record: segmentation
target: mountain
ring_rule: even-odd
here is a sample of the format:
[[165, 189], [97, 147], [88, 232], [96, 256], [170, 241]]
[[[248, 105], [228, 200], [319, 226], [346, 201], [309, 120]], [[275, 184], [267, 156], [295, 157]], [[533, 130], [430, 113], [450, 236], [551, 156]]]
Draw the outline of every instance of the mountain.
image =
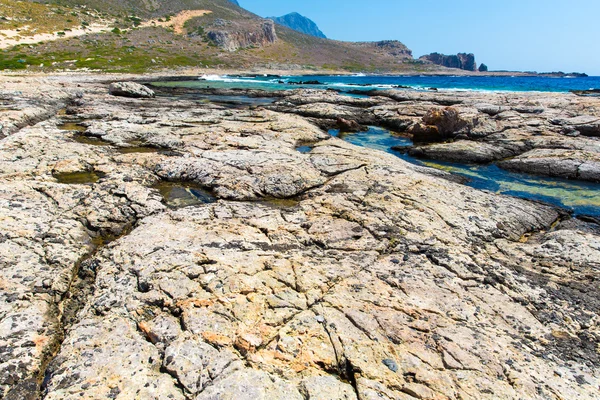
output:
[[399, 41], [390, 41], [355, 43], [330, 40], [302, 33], [258, 16], [226, 0], [31, 0], [16, 2], [5, 0], [0, 0], [0, 6], [7, 1], [9, 6], [0, 9], [0, 30], [8, 34], [0, 37], [0, 69], [40, 71], [71, 70], [85, 69], [95, 71], [143, 73], [148, 71], [171, 70], [181, 68], [204, 68], [252, 71], [258, 69], [287, 70], [369, 72], [423, 73], [444, 71], [440, 66], [413, 59], [411, 51]]
[[456, 55], [446, 55], [438, 53], [431, 53], [431, 54], [420, 57], [421, 60], [431, 62], [431, 63], [449, 68], [453, 68], [460, 69], [468, 71], [477, 71], [477, 65], [474, 54], [470, 53], [460, 53]]
[[277, 24], [285, 26], [299, 32], [307, 34], [316, 37], [322, 38], [326, 38], [325, 34], [318, 28], [317, 24], [310, 19], [295, 12], [293, 12], [288, 14], [281, 17], [268, 17], [271, 19], [277, 23]]

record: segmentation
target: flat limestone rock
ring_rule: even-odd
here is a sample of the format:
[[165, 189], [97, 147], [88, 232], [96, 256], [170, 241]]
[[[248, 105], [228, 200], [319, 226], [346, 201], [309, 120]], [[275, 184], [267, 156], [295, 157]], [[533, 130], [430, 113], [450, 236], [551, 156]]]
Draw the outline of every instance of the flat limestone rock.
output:
[[537, 149], [523, 154], [517, 157], [497, 163], [499, 166], [508, 170], [570, 179], [576, 179], [594, 182], [600, 182], [600, 154], [593, 152], [574, 150], [552, 149]]
[[433, 144], [425, 146], [419, 146], [409, 149], [409, 155], [421, 158], [429, 158], [438, 160], [467, 163], [486, 163], [507, 158], [514, 154], [511, 148], [504, 148], [495, 144], [462, 140], [439, 144]]
[[[61, 76], [48, 83], [73, 96], [66, 115], [51, 113], [55, 104], [42, 105], [50, 117], [13, 130], [0, 147], [0, 337], [0, 397], [8, 399], [297, 399], [349, 400], [362, 399], [544, 399], [551, 398], [596, 399], [600, 382], [599, 334], [600, 294], [598, 290], [600, 246], [597, 226], [546, 205], [478, 190], [448, 180], [443, 173], [410, 164], [390, 154], [355, 146], [327, 134], [302, 116], [261, 108], [246, 109], [160, 96], [150, 102], [110, 96], [100, 78]], [[525, 95], [502, 100], [512, 111], [488, 108], [500, 98], [475, 94], [388, 93], [372, 103], [348, 101], [343, 107], [322, 101], [316, 91], [304, 107], [329, 117], [337, 113], [371, 112], [376, 121], [421, 119], [430, 109], [453, 105], [475, 117], [476, 104], [486, 104], [485, 121], [508, 125], [554, 113], [553, 104], [569, 109], [570, 97], [550, 96], [551, 104]], [[537, 136], [514, 128], [479, 138], [486, 153], [492, 140], [511, 150], [526, 142], [528, 151], [553, 146], [575, 158], [594, 152], [594, 139], [550, 134]], [[192, 196], [200, 190], [209, 191], [209, 200], [178, 207], [170, 204], [165, 185]], [[10, 81], [27, 95], [12, 97], [29, 105], [35, 97], [29, 86]], [[64, 123], [76, 121], [85, 128], [75, 132]], [[454, 142], [468, 150], [473, 139]], [[306, 154], [295, 149], [308, 143], [312, 150]], [[594, 172], [582, 163], [579, 174]]]

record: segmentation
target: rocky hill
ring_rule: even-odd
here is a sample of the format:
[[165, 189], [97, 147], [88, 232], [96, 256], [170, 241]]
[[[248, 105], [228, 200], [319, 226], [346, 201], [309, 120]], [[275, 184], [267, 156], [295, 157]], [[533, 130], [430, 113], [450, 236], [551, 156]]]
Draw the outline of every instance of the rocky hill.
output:
[[298, 13], [294, 12], [280, 17], [268, 17], [278, 24], [285, 26], [299, 32], [307, 34], [313, 36], [321, 38], [326, 38], [326, 35], [320, 30], [315, 22], [308, 18]]
[[32, 0], [19, 2], [0, 0], [0, 29], [6, 34], [0, 38], [0, 69], [40, 71], [61, 70], [99, 70], [111, 72], [146, 72], [152, 70], [188, 68], [311, 70], [418, 73], [443, 71], [438, 65], [413, 61], [410, 50], [399, 42], [353, 43], [329, 40], [308, 35], [259, 17], [228, 0], [107, 0], [100, 2], [89, 0]]
[[470, 53], [460, 53], [456, 55], [446, 55], [438, 53], [431, 53], [431, 54], [420, 57], [421, 60], [428, 61], [434, 64], [442, 66], [449, 68], [453, 68], [465, 70], [470, 71], [477, 71], [477, 65], [474, 54]]

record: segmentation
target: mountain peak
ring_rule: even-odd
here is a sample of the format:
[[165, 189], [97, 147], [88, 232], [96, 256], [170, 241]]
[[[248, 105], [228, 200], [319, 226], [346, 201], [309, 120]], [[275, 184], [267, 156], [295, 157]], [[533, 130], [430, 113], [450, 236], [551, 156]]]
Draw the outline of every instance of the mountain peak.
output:
[[326, 38], [325, 34], [320, 30], [315, 22], [308, 18], [296, 12], [292, 12], [281, 17], [268, 17], [278, 24], [282, 25], [302, 33], [321, 38]]

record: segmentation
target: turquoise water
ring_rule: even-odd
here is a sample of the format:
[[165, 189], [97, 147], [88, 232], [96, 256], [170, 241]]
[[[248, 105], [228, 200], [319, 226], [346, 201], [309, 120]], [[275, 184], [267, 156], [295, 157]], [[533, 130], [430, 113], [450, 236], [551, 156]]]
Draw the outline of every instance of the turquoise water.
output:
[[[157, 85], [170, 86], [180, 86], [204, 88], [208, 87], [215, 88], [238, 88], [272, 90], [284, 90], [302, 87], [318, 88], [322, 89], [329, 88], [338, 89], [343, 91], [354, 90], [388, 89], [400, 86], [404, 86], [419, 90], [426, 90], [430, 88], [453, 90], [508, 91], [532, 91], [555, 92], [567, 92], [571, 90], [586, 90], [594, 88], [600, 88], [600, 77], [580, 77], [576, 78], [558, 77], [491, 77], [469, 76], [374, 76], [357, 75], [341, 76], [328, 75], [294, 76], [255, 76], [251, 77], [222, 75], [205, 75], [197, 80], [186, 82], [161, 82]], [[322, 84], [312, 84], [296, 85], [290, 83], [317, 81]]]
[[340, 134], [336, 129], [329, 132], [332, 136], [336, 136], [356, 145], [384, 151], [414, 164], [427, 166], [443, 170], [466, 177], [468, 180], [467, 185], [478, 189], [540, 201], [567, 209], [578, 215], [585, 215], [600, 217], [600, 184], [535, 176], [527, 174], [505, 171], [494, 165], [473, 165], [435, 161], [420, 160], [410, 156], [406, 153], [392, 150], [391, 147], [404, 147], [413, 145], [409, 138], [394, 135], [390, 132], [382, 128], [370, 127], [367, 132]]

